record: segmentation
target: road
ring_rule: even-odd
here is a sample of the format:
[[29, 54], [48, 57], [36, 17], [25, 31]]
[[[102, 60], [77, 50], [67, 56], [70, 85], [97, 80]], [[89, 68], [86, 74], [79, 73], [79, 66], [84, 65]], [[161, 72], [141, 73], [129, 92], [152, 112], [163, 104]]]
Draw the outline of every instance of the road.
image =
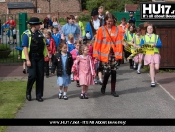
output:
[[[30, 102], [26, 101], [25, 105], [20, 109], [15, 118], [124, 118], [175, 118], [175, 101], [158, 85], [154, 88], [150, 88], [150, 79], [147, 73], [136, 74], [136, 70], [130, 70], [128, 64], [122, 64], [118, 71], [117, 76], [117, 81], [116, 90], [120, 97], [114, 97], [110, 95], [110, 83], [108, 83], [105, 96], [100, 93], [101, 85], [96, 85], [89, 87], [89, 99], [79, 99], [81, 89], [77, 87], [75, 82], [71, 83], [69, 87], [68, 94], [69, 100], [58, 99], [58, 87], [56, 84], [56, 75], [45, 79], [44, 102], [40, 103], [35, 100], [35, 89], [32, 93], [33, 100]], [[108, 132], [106, 131], [113, 132], [175, 132], [174, 126], [51, 126], [12, 126], [7, 128], [7, 132]]]

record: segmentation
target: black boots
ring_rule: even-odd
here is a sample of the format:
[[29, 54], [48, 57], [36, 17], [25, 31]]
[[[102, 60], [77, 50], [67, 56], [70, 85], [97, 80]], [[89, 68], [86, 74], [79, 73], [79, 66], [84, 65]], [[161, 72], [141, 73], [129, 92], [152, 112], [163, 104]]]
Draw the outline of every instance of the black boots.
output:
[[26, 93], [26, 98], [29, 102], [30, 101], [32, 100], [31, 95], [27, 94]]
[[104, 94], [105, 94], [105, 89], [107, 88], [102, 87], [101, 89], [101, 93]]
[[43, 102], [43, 99], [41, 97], [37, 97], [36, 100], [39, 102]]

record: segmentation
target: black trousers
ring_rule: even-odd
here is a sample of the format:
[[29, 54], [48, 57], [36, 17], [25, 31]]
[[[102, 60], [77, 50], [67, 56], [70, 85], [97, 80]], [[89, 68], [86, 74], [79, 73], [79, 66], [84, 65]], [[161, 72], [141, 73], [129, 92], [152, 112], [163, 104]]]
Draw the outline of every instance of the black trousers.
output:
[[36, 81], [36, 97], [41, 97], [43, 96], [44, 82], [44, 57], [42, 56], [32, 55], [28, 58], [30, 58], [31, 66], [29, 67], [28, 68], [29, 75], [28, 76], [27, 89], [26, 94], [29, 94], [30, 96], [32, 88], [35, 81]]
[[114, 91], [115, 91], [116, 79], [116, 70], [111, 70], [111, 72], [109, 73], [110, 72], [106, 72], [105, 71], [104, 76], [102, 87], [104, 89], [106, 89], [106, 86], [110, 75], [111, 75], [111, 92]]
[[[131, 54], [133, 53], [127, 52], [129, 51], [124, 50], [126, 60]], [[133, 60], [131, 59], [129, 59], [130, 66], [133, 66]]]

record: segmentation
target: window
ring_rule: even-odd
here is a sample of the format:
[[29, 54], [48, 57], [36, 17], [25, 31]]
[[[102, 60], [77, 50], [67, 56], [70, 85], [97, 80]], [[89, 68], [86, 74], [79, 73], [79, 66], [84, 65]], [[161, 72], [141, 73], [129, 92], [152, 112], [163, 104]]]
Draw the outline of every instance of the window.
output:
[[5, 0], [0, 0], [0, 2], [5, 2]]
[[41, 9], [39, 7], [37, 10], [37, 13], [41, 13]]

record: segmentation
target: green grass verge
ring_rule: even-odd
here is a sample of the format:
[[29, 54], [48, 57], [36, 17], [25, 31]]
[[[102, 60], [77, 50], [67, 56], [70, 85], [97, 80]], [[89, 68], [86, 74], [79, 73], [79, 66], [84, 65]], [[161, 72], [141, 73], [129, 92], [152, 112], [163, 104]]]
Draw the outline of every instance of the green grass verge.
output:
[[[18, 111], [23, 105], [25, 101], [26, 82], [24, 81], [1, 81], [0, 84], [1, 85], [0, 90], [0, 118], [14, 118], [16, 113], [18, 112]], [[5, 131], [7, 127], [5, 126], [0, 126], [0, 132], [5, 132]]]

